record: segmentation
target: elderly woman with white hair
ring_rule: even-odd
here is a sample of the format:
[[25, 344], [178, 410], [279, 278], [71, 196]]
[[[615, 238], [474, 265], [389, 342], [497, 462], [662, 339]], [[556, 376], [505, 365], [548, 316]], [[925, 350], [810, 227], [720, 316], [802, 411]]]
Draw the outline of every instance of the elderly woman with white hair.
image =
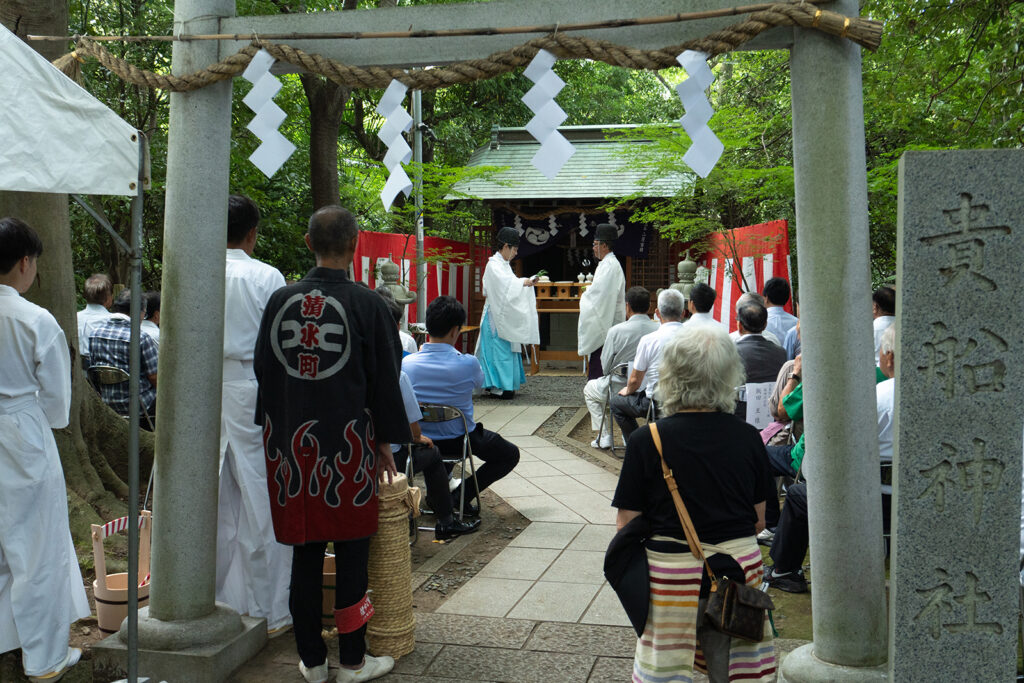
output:
[[691, 680], [694, 670], [705, 672], [713, 683], [735, 680], [768, 681], [775, 679], [776, 657], [770, 635], [760, 642], [743, 641], [716, 631], [702, 619], [710, 583], [700, 561], [691, 554], [674, 503], [663, 476], [659, 449], [672, 473], [714, 574], [755, 586], [761, 583], [763, 567], [755, 535], [764, 527], [765, 500], [775, 491], [766, 468], [767, 457], [757, 429], [733, 415], [736, 389], [745, 380], [741, 360], [726, 331], [716, 326], [684, 326], [662, 349], [657, 399], [665, 417], [655, 422], [662, 449], [656, 443], [650, 425], [638, 429], [629, 440], [613, 502], [619, 528], [642, 514], [652, 527], [647, 546], [650, 583], [650, 600], [647, 624], [637, 644], [632, 681], [643, 683]]

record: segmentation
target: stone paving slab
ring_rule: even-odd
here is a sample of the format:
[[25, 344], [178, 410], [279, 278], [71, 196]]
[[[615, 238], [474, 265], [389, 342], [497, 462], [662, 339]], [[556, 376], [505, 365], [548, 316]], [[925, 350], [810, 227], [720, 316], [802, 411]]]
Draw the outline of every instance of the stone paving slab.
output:
[[627, 657], [632, 660], [636, 644], [635, 634], [631, 627], [606, 626], [579, 624], [551, 623], [539, 623], [525, 645], [524, 649], [530, 650], [600, 655], [607, 657]]
[[444, 645], [437, 643], [417, 642], [414, 651], [397, 659], [393, 673], [420, 675], [426, 671], [430, 664], [441, 650]]
[[509, 543], [511, 547], [548, 548], [563, 549], [576, 543], [580, 531], [589, 528], [582, 524], [543, 522], [533, 522]]
[[503, 549], [476, 575], [480, 577], [536, 580], [553, 567], [559, 551], [555, 549], [545, 549], [514, 547], [509, 546]]
[[[550, 581], [572, 583], [584, 583], [602, 585], [605, 581], [603, 570], [604, 551], [585, 551], [565, 550], [550, 565], [541, 578], [545, 581]], [[544, 551], [530, 549], [530, 552], [537, 553]]]
[[[623, 659], [607, 657], [599, 657], [596, 662], [587, 683], [622, 683], [631, 680], [633, 665], [632, 653], [628, 659]], [[695, 673], [693, 679], [694, 683], [704, 683], [707, 679], [703, 675]]]
[[418, 648], [419, 643], [431, 643], [476, 646], [498, 646], [518, 649], [524, 646], [537, 625], [535, 621], [430, 613], [417, 614], [416, 640]]
[[580, 621], [587, 624], [600, 624], [620, 626], [629, 626], [630, 623], [614, 591], [609, 584], [605, 583]]
[[583, 551], [599, 551], [603, 554], [606, 550], [611, 540], [616, 532], [616, 528], [614, 524], [589, 524], [583, 527], [573, 540], [568, 547], [569, 550]]
[[543, 621], [575, 622], [579, 620], [599, 590], [599, 586], [595, 584], [572, 583], [537, 581], [506, 616], [511, 618], [528, 619]]
[[503, 683], [550, 683], [555, 680], [561, 683], [585, 683], [596, 660], [594, 656], [572, 654], [506, 650], [508, 649], [457, 646], [446, 646], [433, 661], [427, 672], [428, 675], [457, 677], [477, 681], [493, 681]]
[[616, 517], [616, 510], [611, 507], [609, 499], [601, 494], [590, 489], [583, 492], [558, 494], [553, 496], [557, 501], [586, 519], [590, 524], [614, 524]]
[[501, 617], [505, 616], [532, 586], [533, 581], [475, 576], [457, 590], [437, 609], [438, 613], [462, 614], [467, 615]]
[[524, 516], [532, 522], [553, 522], [576, 523], [587, 523], [586, 519], [571, 510], [547, 494], [543, 495], [507, 498], [506, 502], [513, 506]]
[[580, 493], [592, 492], [592, 490], [582, 483], [571, 477], [563, 475], [558, 476], [540, 477], [534, 477], [529, 480], [532, 484], [542, 492], [553, 496], [557, 499], [559, 494]]
[[[542, 490], [529, 481], [514, 471], [501, 479], [495, 482], [489, 487], [491, 491], [506, 499], [514, 497], [535, 496], [539, 496], [545, 494]], [[522, 467], [525, 462], [521, 458], [519, 467]]]

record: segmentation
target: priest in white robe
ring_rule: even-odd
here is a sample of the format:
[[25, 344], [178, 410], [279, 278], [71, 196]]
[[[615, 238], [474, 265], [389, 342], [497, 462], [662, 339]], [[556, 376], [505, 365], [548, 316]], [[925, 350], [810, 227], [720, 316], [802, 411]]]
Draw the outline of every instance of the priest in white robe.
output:
[[228, 233], [225, 279], [225, 313], [217, 551], [216, 598], [242, 614], [266, 618], [268, 631], [273, 635], [283, 632], [292, 621], [288, 605], [292, 548], [277, 542], [271, 517], [262, 429], [254, 423], [258, 387], [253, 369], [254, 349], [263, 313], [270, 296], [285, 284], [284, 276], [274, 267], [252, 258], [260, 215], [257, 206], [247, 197], [234, 195], [229, 198]]
[[479, 360], [484, 373], [484, 389], [508, 399], [514, 398], [515, 392], [526, 382], [521, 352], [524, 344], [539, 344], [539, 330], [534, 289], [535, 280], [516, 276], [509, 263], [518, 253], [519, 233], [515, 228], [503, 227], [497, 232], [498, 251], [489, 259], [484, 272], [482, 285], [483, 293], [486, 298], [480, 325], [480, 332], [475, 354]]
[[68, 426], [71, 397], [70, 350], [61, 327], [49, 312], [19, 296], [33, 284], [42, 244], [34, 230], [18, 219], [0, 218], [0, 449], [0, 653], [21, 648], [25, 675], [54, 680], [79, 661], [81, 650], [69, 647], [69, 625], [91, 614], [70, 532], [65, 479], [52, 430]]
[[578, 328], [578, 355], [588, 358], [588, 379], [597, 379], [604, 375], [601, 363], [601, 352], [607, 333], [614, 325], [625, 321], [625, 279], [621, 266], [613, 252], [613, 244], [618, 235], [617, 228], [610, 224], [600, 224], [596, 227], [593, 248], [593, 252], [599, 263], [594, 274], [593, 282], [581, 294]]

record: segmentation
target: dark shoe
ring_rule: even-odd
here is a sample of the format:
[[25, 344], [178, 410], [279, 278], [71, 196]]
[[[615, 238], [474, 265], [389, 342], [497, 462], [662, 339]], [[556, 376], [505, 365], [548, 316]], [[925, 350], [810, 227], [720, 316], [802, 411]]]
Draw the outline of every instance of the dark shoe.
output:
[[[480, 506], [471, 502], [471, 499], [467, 497], [464, 505], [463, 514], [467, 517], [480, 517]], [[451, 502], [453, 514], [458, 518], [460, 501], [459, 496], [459, 490], [457, 489], [451, 494]]]
[[504, 400], [511, 400], [515, 398], [516, 391], [512, 390], [506, 390], [501, 393], [500, 398]]
[[791, 593], [804, 593], [808, 592], [807, 582], [801, 571], [781, 573], [777, 573], [775, 567], [765, 567], [764, 572], [764, 581], [771, 587], [783, 591]]
[[480, 519], [464, 520], [453, 519], [450, 523], [437, 522], [435, 526], [435, 540], [447, 540], [461, 535], [473, 533], [479, 529], [481, 523]]

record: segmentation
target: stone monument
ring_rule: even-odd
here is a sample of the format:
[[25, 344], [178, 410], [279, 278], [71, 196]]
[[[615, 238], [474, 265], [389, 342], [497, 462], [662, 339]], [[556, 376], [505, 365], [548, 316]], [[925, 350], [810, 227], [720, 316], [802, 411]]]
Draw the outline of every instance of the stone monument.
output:
[[678, 262], [677, 267], [677, 274], [678, 282], [672, 284], [670, 288], [679, 291], [687, 301], [689, 299], [689, 295], [694, 285], [698, 266], [697, 263], [691, 260], [689, 250], [687, 250], [683, 259]]
[[1017, 317], [1024, 308], [1024, 282], [1020, 269], [1024, 246], [1024, 150], [906, 152], [899, 167], [897, 340], [893, 518], [890, 611], [890, 669], [892, 681], [1007, 681], [1015, 678], [1017, 656], [1019, 528], [1021, 513], [1022, 397], [1024, 393], [1024, 367], [1010, 355], [1024, 345], [1024, 329]]

